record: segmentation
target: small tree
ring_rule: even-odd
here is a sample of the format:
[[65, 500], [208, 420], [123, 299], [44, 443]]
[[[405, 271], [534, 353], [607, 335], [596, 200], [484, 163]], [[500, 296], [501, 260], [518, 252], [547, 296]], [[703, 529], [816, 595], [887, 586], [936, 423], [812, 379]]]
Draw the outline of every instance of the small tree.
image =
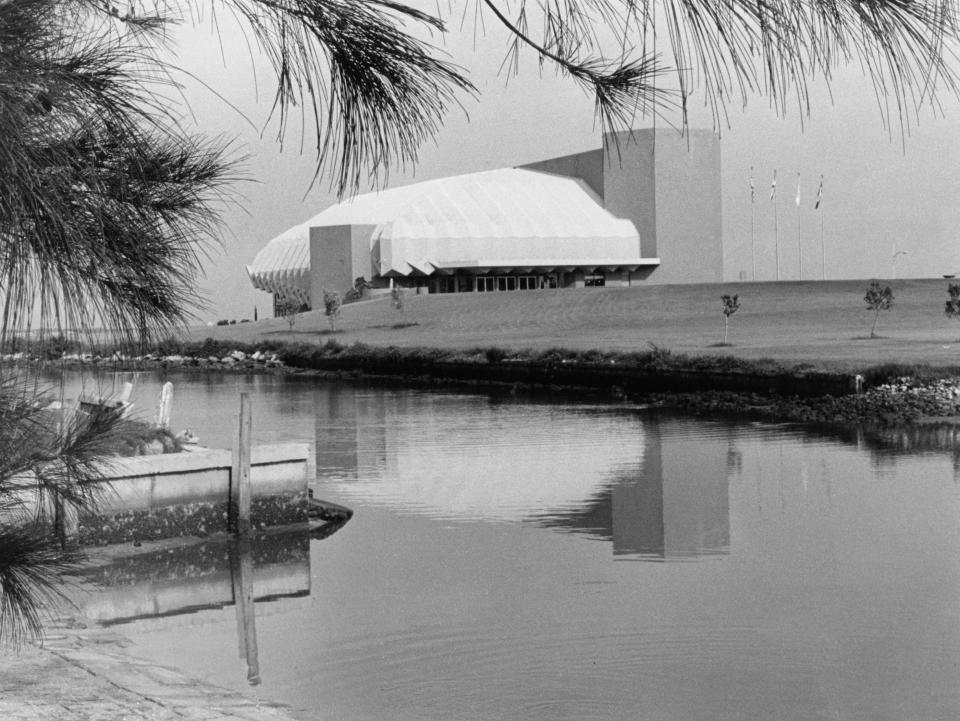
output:
[[949, 297], [945, 304], [945, 314], [950, 318], [960, 320], [960, 284], [949, 284], [947, 293]]
[[729, 324], [729, 318], [738, 311], [740, 306], [737, 294], [729, 295], [725, 294], [721, 296], [722, 306], [722, 311], [724, 319], [724, 330], [723, 345], [727, 345], [727, 341]]
[[391, 289], [390, 297], [391, 295], [391, 302], [394, 308], [400, 312], [404, 312], [404, 295], [402, 289], [395, 287]]
[[329, 321], [332, 330], [336, 330], [336, 321], [340, 314], [342, 303], [341, 297], [339, 293], [335, 291], [323, 291], [323, 297], [325, 313]]
[[301, 310], [302, 306], [300, 303], [287, 297], [282, 297], [277, 299], [276, 308], [276, 317], [283, 317], [287, 321], [290, 331], [293, 331], [297, 316]]
[[875, 332], [879, 317], [881, 311], [888, 311], [892, 308], [894, 301], [894, 296], [889, 286], [882, 287], [878, 281], [872, 281], [868, 287], [864, 297], [868, 310], [874, 311], [875, 314], [870, 334], [870, 338], [876, 338]]
[[367, 291], [373, 287], [363, 276], [362, 276], [355, 279], [353, 287], [348, 291], [344, 297], [344, 302], [351, 302], [362, 299]]

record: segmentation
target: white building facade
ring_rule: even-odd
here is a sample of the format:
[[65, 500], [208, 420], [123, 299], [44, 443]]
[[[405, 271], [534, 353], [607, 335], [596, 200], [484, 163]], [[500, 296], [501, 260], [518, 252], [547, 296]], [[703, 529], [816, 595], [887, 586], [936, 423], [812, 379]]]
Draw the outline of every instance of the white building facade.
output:
[[[719, 144], [711, 132], [691, 130], [685, 137], [653, 130], [606, 137], [606, 148], [528, 165], [443, 178], [362, 195], [335, 205], [270, 241], [247, 268], [253, 286], [316, 308], [324, 291], [346, 292], [361, 277], [375, 288], [403, 287], [431, 293], [520, 291], [553, 288], [629, 285], [652, 282], [705, 282], [722, 280], [722, 239], [720, 235]], [[661, 249], [677, 267], [664, 274]]]

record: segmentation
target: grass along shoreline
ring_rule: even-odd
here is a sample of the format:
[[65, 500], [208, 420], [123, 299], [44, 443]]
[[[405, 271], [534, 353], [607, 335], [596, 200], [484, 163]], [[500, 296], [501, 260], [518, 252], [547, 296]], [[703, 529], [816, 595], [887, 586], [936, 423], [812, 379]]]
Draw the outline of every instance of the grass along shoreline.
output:
[[[866, 307], [863, 294], [870, 281], [737, 283], [477, 294], [410, 295], [399, 313], [385, 297], [345, 305], [334, 329], [320, 310], [297, 315], [292, 326], [283, 318], [196, 329], [147, 349], [117, 353], [105, 348], [82, 357], [80, 345], [50, 342], [21, 356], [70, 363], [105, 363], [133, 367], [154, 365], [216, 371], [308, 373], [386, 379], [398, 383], [484, 385], [514, 388], [577, 389], [603, 396], [672, 405], [696, 412], [731, 413], [780, 420], [899, 424], [957, 415], [955, 390], [960, 373], [960, 324], [943, 315], [949, 281], [933, 279], [887, 281], [896, 297], [892, 309], [881, 314], [877, 338], [868, 337], [874, 315]], [[740, 309], [730, 320], [729, 344], [723, 344], [722, 294], [739, 296]], [[862, 394], [855, 394], [856, 375], [863, 376]]]
[[[687, 355], [656, 347], [634, 352], [561, 349], [515, 351], [493, 346], [472, 349], [346, 345], [330, 339], [320, 345], [275, 340], [263, 343], [239, 343], [208, 338], [200, 342], [169, 339], [134, 357], [109, 348], [96, 353], [62, 352], [58, 359], [50, 349], [35, 348], [32, 353], [4, 357], [8, 360], [105, 367], [128, 370], [154, 367], [212, 372], [283, 372], [357, 379], [383, 379], [403, 385], [461, 385], [585, 392], [596, 396], [676, 408], [692, 413], [744, 416], [763, 420], [837, 424], [907, 425], [936, 418], [948, 422], [960, 414], [960, 366], [938, 367], [922, 364], [883, 364], [865, 368], [861, 374], [818, 368], [808, 363], [790, 364], [770, 359], [742, 359], [729, 355]], [[61, 349], [59, 340], [51, 347]]]

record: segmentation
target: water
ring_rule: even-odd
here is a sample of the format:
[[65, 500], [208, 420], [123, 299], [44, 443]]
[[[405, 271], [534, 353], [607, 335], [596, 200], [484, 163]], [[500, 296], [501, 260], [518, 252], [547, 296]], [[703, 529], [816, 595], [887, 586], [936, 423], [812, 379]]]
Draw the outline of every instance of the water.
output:
[[[681, 721], [852, 719], [942, 720], [960, 718], [960, 444], [952, 431], [841, 437], [784, 426], [708, 422], [620, 406], [586, 405], [328, 384], [295, 377], [175, 376], [173, 428], [190, 427], [209, 445], [230, 446], [240, 389], [253, 394], [255, 439], [317, 442], [317, 495], [355, 509], [353, 520], [326, 540], [289, 540], [290, 551], [264, 551], [243, 569], [243, 553], [218, 567], [189, 560], [170, 564], [162, 578], [123, 571], [125, 586], [105, 583], [104, 595], [147, 589], [174, 605], [156, 613], [127, 613], [119, 629], [134, 641], [129, 653], [181, 668], [190, 675], [289, 704], [311, 719], [643, 719]], [[252, 687], [249, 648], [230, 593], [254, 570], [256, 682]], [[160, 379], [143, 375], [134, 394], [142, 411], [152, 410]], [[204, 556], [228, 557], [221, 548]]]

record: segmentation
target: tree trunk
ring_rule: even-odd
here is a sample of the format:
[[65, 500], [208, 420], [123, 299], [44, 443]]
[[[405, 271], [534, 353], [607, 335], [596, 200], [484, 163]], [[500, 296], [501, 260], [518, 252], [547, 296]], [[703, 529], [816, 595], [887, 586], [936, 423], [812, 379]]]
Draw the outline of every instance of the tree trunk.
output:
[[879, 312], [879, 308], [875, 313], [875, 318], [871, 330], [870, 338], [872, 339], [876, 337], [875, 332], [876, 327], [878, 322], [880, 310]]

